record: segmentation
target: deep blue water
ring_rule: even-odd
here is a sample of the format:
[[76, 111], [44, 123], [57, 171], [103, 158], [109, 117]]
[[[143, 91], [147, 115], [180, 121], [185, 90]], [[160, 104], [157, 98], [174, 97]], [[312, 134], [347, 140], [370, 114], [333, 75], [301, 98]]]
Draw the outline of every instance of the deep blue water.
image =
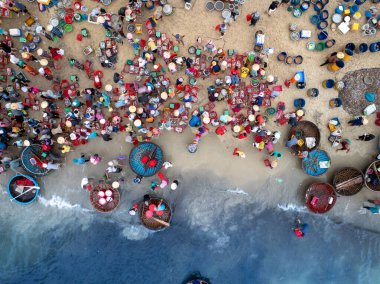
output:
[[[218, 201], [213, 205], [205, 201], [205, 195], [215, 196], [215, 192], [210, 189], [207, 193], [195, 191], [181, 195], [182, 199], [176, 203], [172, 226], [165, 231], [152, 234], [141, 240], [129, 240], [122, 232], [121, 224], [100, 218], [84, 230], [78, 227], [74, 229], [67, 228], [56, 235], [54, 228], [45, 232], [37, 245], [42, 252], [43, 257], [37, 261], [21, 268], [16, 265], [0, 272], [1, 283], [151, 283], [158, 284], [181, 283], [190, 272], [199, 271], [215, 283], [377, 283], [380, 278], [380, 242], [377, 234], [340, 224], [335, 224], [323, 217], [291, 211], [261, 209], [257, 204], [246, 201], [245, 195], [233, 193], [221, 193], [217, 195]], [[308, 223], [310, 228], [308, 234], [302, 239], [297, 239], [291, 230], [294, 219], [299, 216]], [[137, 220], [134, 225], [139, 226]]]

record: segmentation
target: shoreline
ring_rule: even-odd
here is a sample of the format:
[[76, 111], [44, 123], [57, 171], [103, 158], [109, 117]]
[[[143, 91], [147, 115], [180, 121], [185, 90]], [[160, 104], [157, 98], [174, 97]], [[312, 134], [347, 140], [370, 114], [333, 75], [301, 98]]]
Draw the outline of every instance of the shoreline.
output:
[[[343, 153], [336, 153], [327, 139], [328, 135], [327, 122], [332, 116], [339, 116], [342, 121], [346, 122], [350, 116], [342, 109], [328, 109], [328, 101], [338, 92], [323, 89], [321, 84], [324, 79], [333, 78], [341, 79], [348, 72], [357, 70], [359, 66], [366, 68], [378, 67], [376, 60], [378, 54], [367, 53], [355, 56], [347, 65], [343, 71], [338, 73], [331, 73], [324, 69], [317, 67], [322, 59], [331, 52], [339, 49], [349, 41], [356, 43], [374, 41], [379, 38], [379, 34], [372, 38], [364, 38], [359, 34], [350, 33], [347, 37], [334, 33], [338, 44], [331, 49], [318, 53], [305, 50], [306, 41], [295, 43], [288, 38], [288, 24], [294, 22], [303, 28], [312, 28], [308, 20], [309, 12], [299, 19], [294, 18], [284, 9], [280, 9], [270, 18], [263, 13], [271, 1], [267, 0], [257, 6], [253, 1], [242, 6], [242, 16], [230, 27], [223, 41], [216, 39], [216, 44], [221, 44], [225, 48], [235, 48], [242, 52], [252, 50], [254, 31], [261, 29], [267, 31], [266, 46], [275, 48], [275, 54], [270, 57], [269, 70], [278, 77], [281, 83], [299, 69], [305, 70], [309, 87], [319, 87], [321, 94], [316, 100], [305, 96], [306, 90], [299, 90], [292, 87], [284, 90], [279, 98], [273, 100], [273, 105], [280, 101], [286, 102], [288, 108], [292, 108], [293, 100], [298, 97], [306, 98], [306, 119], [315, 122], [321, 131], [321, 141], [320, 148], [325, 150], [331, 155], [332, 165], [327, 174], [319, 178], [312, 178], [303, 173], [298, 159], [290, 155], [283, 145], [283, 140], [287, 134], [288, 126], [277, 127], [272, 121], [267, 124], [268, 129], [281, 129], [282, 135], [278, 150], [284, 152], [284, 157], [280, 160], [278, 168], [271, 170], [263, 166], [264, 154], [252, 149], [251, 142], [237, 140], [228, 133], [228, 137], [217, 137], [213, 134], [204, 136], [201, 140], [197, 153], [189, 154], [186, 147], [193, 139], [194, 134], [188, 129], [181, 135], [165, 131], [155, 142], [163, 148], [166, 160], [173, 162], [174, 168], [170, 170], [170, 178], [182, 177], [192, 179], [197, 177], [188, 177], [191, 173], [205, 169], [215, 175], [215, 179], [221, 180], [225, 179], [236, 187], [243, 190], [260, 203], [273, 209], [280, 205], [294, 204], [301, 205], [303, 189], [314, 180], [330, 181], [335, 170], [348, 164], [362, 170], [377, 153], [373, 143], [353, 142], [351, 152], [347, 155]], [[41, 179], [44, 188], [42, 197], [49, 201], [54, 195], [71, 204], [78, 204], [84, 208], [91, 208], [86, 191], [79, 189], [82, 176], [102, 177], [106, 164], [105, 160], [119, 154], [128, 155], [132, 145], [125, 143], [125, 133], [114, 134], [114, 140], [106, 143], [98, 138], [86, 145], [75, 148], [75, 152], [65, 156], [65, 167]], [[186, 34], [185, 46], [181, 52], [185, 54], [189, 45], [193, 44], [200, 31], [205, 38], [218, 38], [217, 32], [212, 29], [221, 21], [219, 13], [207, 13], [200, 0], [190, 12], [178, 8], [173, 15], [163, 19], [159, 24], [160, 29], [169, 35], [175, 33]], [[359, 215], [357, 211], [364, 200], [375, 197], [377, 193], [364, 189], [360, 193], [352, 197], [340, 197], [331, 212], [321, 217], [336, 218], [355, 225], [380, 232], [380, 225], [376, 224], [377, 216]], [[66, 58], [74, 57], [81, 61], [85, 60], [82, 50], [85, 45], [91, 42], [95, 44], [105, 38], [102, 28], [98, 26], [89, 26], [85, 23], [77, 23], [76, 31], [85, 26], [90, 30], [91, 38], [80, 44], [75, 41], [75, 33], [65, 35], [64, 39], [56, 46], [64, 46]], [[143, 194], [142, 188], [149, 190], [149, 179], [145, 179], [140, 186], [127, 183], [126, 188], [122, 187], [123, 197], [120, 210], [126, 211], [133, 203], [128, 198], [130, 193], [131, 200], [135, 200]], [[87, 152], [95, 152], [106, 158], [96, 167], [89, 165], [82, 167], [71, 164], [72, 157], [79, 155], [85, 148]], [[302, 66], [279, 64], [274, 55], [283, 50], [306, 55]], [[344, 131], [351, 139], [365, 131], [376, 130], [373, 122], [374, 118], [370, 116], [370, 124], [365, 127], [351, 128], [344, 123]], [[257, 8], [263, 14], [262, 19], [254, 29], [248, 26], [243, 15], [247, 14]], [[115, 70], [120, 71], [125, 60], [132, 57], [132, 49], [125, 43], [119, 54], [120, 59]], [[92, 81], [88, 80], [85, 75], [74, 69], [67, 68], [61, 71], [61, 75], [68, 77], [72, 73], [77, 73], [81, 83], [91, 85]], [[206, 88], [216, 77], [198, 83], [201, 90], [201, 101], [207, 101]], [[232, 151], [237, 146], [247, 153], [247, 157], [242, 159], [232, 156]], [[103, 80], [104, 85], [112, 81], [112, 71], [107, 71]], [[53, 11], [38, 15], [44, 25]], [[50, 88], [48, 80], [39, 80], [39, 87], [46, 89]], [[131, 180], [132, 176], [128, 164], [123, 174], [127, 180]], [[114, 12], [121, 5], [116, 1], [106, 8]], [[10, 172], [0, 176], [3, 189]], [[30, 211], [43, 206], [39, 203], [31, 206]], [[9, 21], [4, 21], [4, 28], [14, 25]], [[40, 45], [46, 49], [49, 43], [45, 42]], [[89, 3], [90, 9], [97, 3]], [[16, 206], [7, 204], [8, 209]], [[133, 76], [125, 76], [131, 81]], [[2, 197], [2, 202], [9, 202]], [[14, 212], [21, 212], [21, 207]], [[148, 12], [144, 12], [142, 17], [146, 16]], [[69, 45], [74, 41], [77, 45]], [[328, 11], [332, 11], [332, 4]], [[96, 60], [95, 65], [100, 66]], [[181, 186], [176, 190], [181, 191]]]

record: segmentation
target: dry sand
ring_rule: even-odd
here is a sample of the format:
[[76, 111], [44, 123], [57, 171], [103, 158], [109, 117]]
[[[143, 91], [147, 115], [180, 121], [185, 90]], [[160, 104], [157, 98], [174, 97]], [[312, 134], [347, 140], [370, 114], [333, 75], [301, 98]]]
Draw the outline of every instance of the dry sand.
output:
[[[182, 135], [164, 132], [156, 142], [165, 150], [166, 159], [174, 163], [174, 174], [169, 172], [169, 177], [197, 178], [191, 174], [201, 172], [212, 173], [247, 192], [269, 207], [290, 204], [303, 207], [302, 195], [307, 185], [314, 181], [330, 181], [335, 169], [345, 166], [352, 166], [362, 169], [370, 162], [377, 153], [375, 142], [357, 142], [354, 138], [358, 135], [368, 132], [378, 134], [372, 115], [368, 125], [358, 128], [349, 127], [346, 122], [351, 117], [341, 109], [329, 109], [328, 102], [331, 98], [339, 96], [336, 90], [324, 90], [320, 84], [326, 79], [341, 79], [347, 72], [365, 68], [379, 67], [380, 62], [378, 53], [370, 53], [355, 55], [342, 71], [333, 74], [327, 71], [325, 67], [318, 67], [329, 53], [342, 48], [348, 42], [360, 43], [378, 41], [380, 37], [362, 37], [360, 32], [351, 32], [345, 36], [329, 30], [331, 37], [336, 39], [337, 43], [334, 47], [323, 52], [307, 51], [305, 46], [308, 40], [292, 41], [289, 36], [288, 25], [295, 22], [301, 29], [311, 29], [312, 39], [316, 39], [317, 29], [310, 23], [311, 9], [299, 19], [294, 18], [283, 6], [271, 17], [264, 13], [272, 0], [258, 1], [247, 1], [242, 7], [241, 16], [229, 27], [223, 40], [219, 39], [219, 33], [213, 28], [223, 21], [219, 12], [205, 12], [205, 1], [195, 0], [192, 11], [183, 10], [183, 2], [171, 0], [170, 2], [176, 7], [173, 15], [162, 18], [157, 29], [170, 35], [177, 33], [184, 34], [186, 47], [180, 46], [180, 53], [187, 56], [187, 47], [194, 44], [197, 36], [202, 36], [204, 43], [208, 39], [213, 39], [219, 47], [232, 48], [241, 53], [253, 50], [254, 34], [259, 28], [266, 34], [265, 47], [272, 47], [276, 50], [269, 60], [269, 72], [278, 77], [280, 83], [292, 77], [297, 70], [305, 70], [307, 85], [305, 90], [298, 90], [293, 86], [283, 91], [280, 97], [273, 101], [274, 106], [279, 101], [287, 102], [287, 110], [292, 110], [294, 98], [305, 98], [307, 111], [305, 119], [315, 122], [321, 130], [321, 148], [327, 151], [332, 159], [332, 166], [327, 175], [319, 178], [311, 178], [302, 172], [299, 160], [291, 156], [281, 143], [280, 149], [284, 154], [277, 169], [273, 170], [264, 167], [263, 161], [267, 156], [257, 152], [248, 140], [238, 141], [231, 137], [218, 137], [214, 134], [207, 135], [201, 140], [197, 154], [189, 154], [186, 149], [186, 145], [191, 142], [194, 134], [188, 129]], [[94, 141], [84, 147], [80, 147], [66, 157], [66, 165], [63, 169], [44, 178], [44, 188], [42, 195], [47, 199], [57, 195], [70, 202], [89, 208], [88, 197], [79, 187], [83, 175], [100, 177], [106, 166], [107, 161], [120, 154], [127, 154], [132, 147], [124, 142], [124, 134], [118, 133], [112, 142]], [[83, 48], [88, 45], [97, 46], [98, 42], [106, 38], [102, 27], [82, 22], [74, 25], [74, 32], [64, 35], [64, 39], [55, 45], [45, 39], [42, 46], [45, 50], [50, 45], [65, 49], [65, 61], [61, 61], [62, 68], [60, 78], [68, 78], [70, 74], [79, 74], [81, 87], [92, 86], [92, 81], [88, 80], [83, 71], [80, 75], [77, 69], [71, 69], [68, 65], [67, 58], [73, 57], [82, 62], [86, 59], [82, 52]], [[374, 192], [364, 189], [353, 197], [340, 197], [335, 207], [328, 215], [367, 228], [380, 231], [376, 216], [360, 215], [357, 212], [363, 201], [376, 196]], [[352, 151], [348, 154], [341, 152], [337, 154], [330, 146], [326, 125], [329, 119], [338, 115], [343, 123], [344, 136], [352, 140]], [[82, 151], [90, 153], [96, 152], [105, 157], [103, 162], [95, 168], [90, 166], [79, 167], [72, 164], [70, 160]], [[305, 59], [301, 66], [288, 66], [276, 60], [276, 56], [281, 50], [293, 55], [301, 54]], [[142, 195], [141, 186], [132, 186], [123, 197], [121, 207], [125, 209], [131, 205], [133, 200]], [[126, 41], [120, 48], [119, 60], [115, 71], [120, 72], [126, 60], [132, 57], [132, 49]], [[255, 28], [249, 27], [245, 19], [245, 15], [257, 9], [263, 16]], [[75, 36], [83, 26], [90, 30], [90, 38], [79, 42], [75, 40]], [[207, 92], [206, 88], [212, 80], [199, 81], [200, 97], [205, 101]], [[306, 96], [306, 88], [315, 87], [320, 88], [320, 96], [312, 99]], [[233, 147], [238, 147], [247, 153], [247, 159], [240, 159], [232, 156]], [[42, 24], [48, 24], [49, 14], [54, 14], [54, 8], [50, 11], [36, 14]], [[40, 78], [33, 78], [31, 82], [42, 88], [50, 88], [50, 82]], [[103, 86], [112, 82], [113, 70], [104, 70]], [[281, 129], [284, 140], [289, 126], [278, 127], [272, 122], [268, 122], [268, 129]], [[117, 13], [118, 8], [126, 1], [115, 1], [106, 10]], [[22, 18], [12, 20], [4, 20], [3, 27], [18, 27], [17, 21]], [[335, 7], [337, 1], [331, 1], [329, 5], [330, 13]], [[96, 57], [92, 56], [95, 68], [100, 66]], [[9, 173], [0, 178], [4, 186]], [[133, 177], [127, 165], [126, 169], [128, 178]], [[85, 1], [90, 8], [96, 5], [91, 1]], [[36, 12], [35, 6], [28, 5], [31, 11]], [[148, 179], [142, 184], [148, 189]], [[144, 13], [142, 19], [149, 15], [148, 11]], [[362, 8], [370, 6], [369, 0]]]

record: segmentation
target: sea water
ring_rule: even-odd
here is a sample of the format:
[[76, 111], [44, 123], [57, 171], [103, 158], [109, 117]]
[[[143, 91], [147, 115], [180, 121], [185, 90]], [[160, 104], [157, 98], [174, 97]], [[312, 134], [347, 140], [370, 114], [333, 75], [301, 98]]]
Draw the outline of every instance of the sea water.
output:
[[[198, 271], [215, 283], [227, 284], [240, 283], [378, 283], [380, 276], [380, 243], [378, 234], [340, 223], [336, 224], [327, 217], [309, 214], [306, 208], [297, 204], [282, 204], [271, 206], [258, 203], [252, 195], [239, 188], [227, 187], [221, 182], [199, 179], [181, 183], [177, 190], [156, 193], [166, 197], [172, 205], [173, 215], [171, 227], [161, 232], [151, 232], [140, 225], [137, 216], [128, 215], [128, 194], [123, 195], [121, 206], [114, 213], [104, 215], [57, 195], [40, 198], [37, 203], [28, 207], [9, 204], [9, 200], [2, 196], [1, 228], [0, 283], [155, 283], [181, 283], [189, 274]], [[297, 238], [291, 229], [296, 217], [309, 224], [309, 230], [304, 238]]]

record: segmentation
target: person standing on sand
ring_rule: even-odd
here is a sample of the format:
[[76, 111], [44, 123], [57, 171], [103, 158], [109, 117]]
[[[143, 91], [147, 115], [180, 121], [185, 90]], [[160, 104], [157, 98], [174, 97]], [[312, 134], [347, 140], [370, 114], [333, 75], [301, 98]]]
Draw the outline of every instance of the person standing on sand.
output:
[[184, 39], [185, 35], [176, 34], [174, 35], [173, 33], [173, 35], [175, 38], [178, 44], [180, 44], [184, 45], [183, 37]]
[[92, 163], [95, 167], [97, 165], [101, 162], [102, 158], [97, 154], [95, 154], [91, 156], [90, 159], [91, 165]]
[[278, 151], [274, 151], [269, 155], [272, 156], [273, 156], [277, 158], [278, 159], [282, 158], [282, 153]]
[[139, 205], [137, 202], [133, 207], [129, 209], [129, 214], [133, 216], [137, 214], [136, 213], [138, 210]]
[[258, 11], [254, 11], [251, 15], [250, 24], [249, 26], [255, 26], [256, 24], [260, 19], [260, 15]]
[[277, 1], [273, 1], [270, 5], [267, 11], [268, 15], [271, 16], [275, 11], [278, 7], [280, 3]]

